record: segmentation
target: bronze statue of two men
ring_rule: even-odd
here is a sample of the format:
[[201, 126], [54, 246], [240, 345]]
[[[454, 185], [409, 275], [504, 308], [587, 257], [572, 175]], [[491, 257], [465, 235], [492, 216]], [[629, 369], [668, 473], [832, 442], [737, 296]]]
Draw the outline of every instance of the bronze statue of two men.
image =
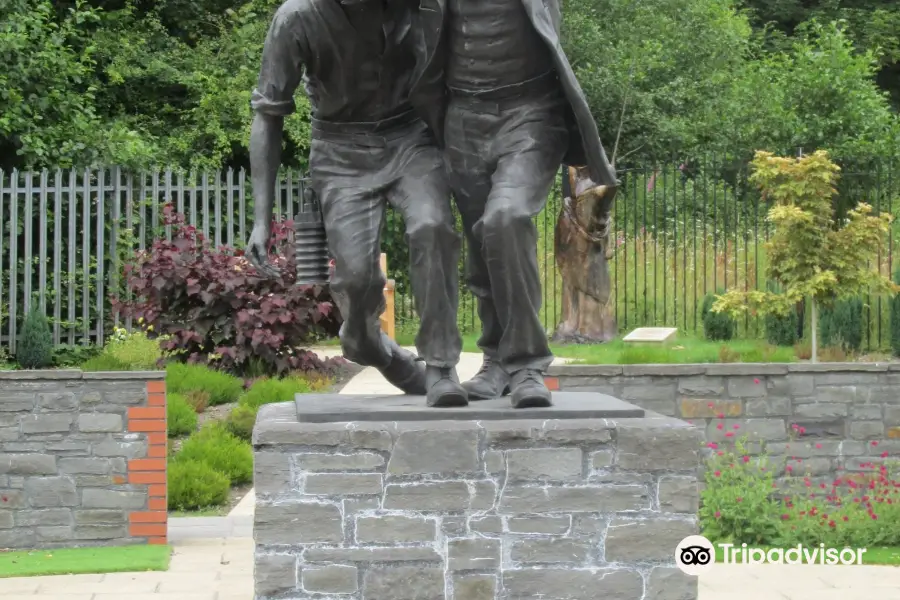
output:
[[[553, 358], [539, 315], [541, 291], [533, 217], [543, 209], [561, 163], [583, 166], [592, 184], [614, 190], [617, 182], [586, 100], [559, 42], [561, 0], [287, 0], [277, 11], [266, 38], [259, 81], [251, 102], [255, 113], [250, 148], [256, 215], [246, 255], [263, 273], [271, 269], [266, 257], [277, 173], [280, 164], [283, 118], [294, 110], [294, 93], [303, 82], [312, 108], [309, 177], [321, 209], [334, 268], [330, 288], [344, 320], [340, 335], [344, 357], [362, 365], [376, 367], [390, 383], [409, 394], [426, 395], [428, 406], [447, 407], [510, 394], [514, 408], [551, 406], [551, 395], [542, 379]], [[399, 347], [380, 330], [385, 280], [379, 265], [381, 232], [387, 203], [403, 215], [410, 252], [411, 284], [421, 327], [416, 338], [417, 356]], [[461, 384], [455, 371], [462, 347], [457, 323], [459, 242], [451, 210], [451, 193], [460, 212], [468, 248], [467, 283], [476, 298], [482, 330], [478, 344], [484, 355], [482, 368], [474, 378]]]

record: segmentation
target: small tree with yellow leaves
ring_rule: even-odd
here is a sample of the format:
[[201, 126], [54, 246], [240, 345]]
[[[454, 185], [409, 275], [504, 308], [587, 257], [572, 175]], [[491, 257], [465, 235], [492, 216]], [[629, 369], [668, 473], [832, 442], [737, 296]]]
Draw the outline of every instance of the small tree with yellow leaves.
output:
[[748, 312], [786, 316], [799, 301], [811, 300], [812, 360], [817, 362], [817, 310], [819, 306], [832, 304], [837, 299], [856, 296], [865, 291], [879, 293], [899, 291], [900, 287], [868, 265], [875, 257], [889, 229], [891, 216], [887, 214], [873, 215], [871, 206], [862, 203], [850, 211], [843, 222], [834, 223], [832, 205], [839, 169], [823, 150], [801, 158], [785, 158], [761, 151], [755, 154], [751, 179], [774, 204], [768, 215], [775, 232], [766, 246], [768, 255], [767, 277], [781, 284], [782, 293], [763, 291], [732, 291], [718, 297], [712, 310], [737, 315]]

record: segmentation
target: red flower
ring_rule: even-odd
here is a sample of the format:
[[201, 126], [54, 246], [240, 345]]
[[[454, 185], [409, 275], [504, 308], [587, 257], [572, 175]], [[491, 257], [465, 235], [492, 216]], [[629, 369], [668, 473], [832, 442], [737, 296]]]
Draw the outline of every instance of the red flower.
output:
[[849, 519], [849, 517], [845, 515], [845, 516], [842, 517], [843, 521], [847, 522]]
[[887, 452], [889, 451], [885, 451], [881, 453], [881, 458], [887, 458], [889, 453]]
[[738, 503], [742, 502], [742, 497], [737, 497], [736, 500], [737, 504]]
[[748, 463], [750, 460], [749, 456], [744, 456], [742, 459], [744, 463]]
[[718, 449], [718, 445], [714, 442], [710, 442], [706, 445], [711, 449]]
[[741, 427], [737, 424], [735, 424], [734, 426], [733, 424], [733, 429], [736, 430], [737, 430]]
[[877, 441], [872, 441], [871, 444], [871, 446], [875, 447], [878, 446], [879, 442]]
[[725, 437], [733, 437], [734, 434], [731, 432], [727, 432], [726, 434], [725, 432]]
[[720, 477], [721, 475], [721, 471], [718, 471], [718, 470], [714, 472], [714, 476], [716, 477]]
[[715, 516], [716, 519], [720, 518], [721, 514], [721, 512], [720, 511], [716, 511], [714, 516]]
[[822, 447], [821, 443], [818, 443], [815, 445], [816, 449], [821, 449]]
[[828, 523], [830, 527], [834, 528], [836, 525], [834, 520], [832, 520]]
[[759, 384], [760, 382], [761, 381], [757, 378], [755, 378], [754, 381], [755, 384]]
[[724, 427], [725, 426], [721, 423], [717, 424], [717, 430], [722, 430]]
[[710, 402], [709, 404], [708, 402], [708, 408], [712, 409], [713, 407], [714, 409], [714, 404]]
[[790, 516], [787, 514], [782, 514], [781, 517], [782, 520], [789, 520]]
[[[718, 419], [724, 419], [725, 417], [724, 413], [718, 413], [717, 416]], [[711, 404], [710, 406], [712, 406]]]

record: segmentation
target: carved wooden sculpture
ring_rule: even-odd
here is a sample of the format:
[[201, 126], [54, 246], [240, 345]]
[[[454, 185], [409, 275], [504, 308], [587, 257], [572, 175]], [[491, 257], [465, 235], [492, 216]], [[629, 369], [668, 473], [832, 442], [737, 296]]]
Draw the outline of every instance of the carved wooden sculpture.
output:
[[582, 168], [569, 167], [564, 188], [563, 199], [555, 233], [555, 252], [557, 264], [562, 278], [562, 318], [553, 337], [556, 342], [596, 343], [609, 341], [617, 336], [617, 327], [613, 307], [610, 302], [611, 288], [608, 261], [613, 257], [612, 220], [610, 213], [612, 200], [609, 186], [597, 186]]

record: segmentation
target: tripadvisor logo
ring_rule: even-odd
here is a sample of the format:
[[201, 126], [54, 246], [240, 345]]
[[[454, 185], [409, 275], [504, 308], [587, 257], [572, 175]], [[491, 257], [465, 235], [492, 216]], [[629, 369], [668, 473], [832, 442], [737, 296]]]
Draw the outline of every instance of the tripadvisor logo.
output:
[[816, 547], [805, 547], [801, 544], [788, 548], [774, 548], [766, 549], [751, 547], [743, 543], [739, 548], [733, 544], [717, 544], [723, 551], [723, 564], [732, 564], [740, 562], [746, 564], [804, 564], [835, 565], [839, 564], [848, 565], [862, 565], [862, 555], [868, 550], [862, 548], [826, 548], [823, 543]]
[[824, 544], [812, 548], [801, 545], [788, 548], [759, 548], [751, 547], [746, 544], [719, 543], [715, 545], [703, 536], [689, 536], [679, 543], [675, 552], [675, 561], [680, 570], [689, 575], [700, 575], [710, 570], [716, 562], [717, 548], [721, 557], [720, 564], [781, 564], [858, 565], [863, 564], [862, 556], [867, 550], [863, 548], [826, 548]]

